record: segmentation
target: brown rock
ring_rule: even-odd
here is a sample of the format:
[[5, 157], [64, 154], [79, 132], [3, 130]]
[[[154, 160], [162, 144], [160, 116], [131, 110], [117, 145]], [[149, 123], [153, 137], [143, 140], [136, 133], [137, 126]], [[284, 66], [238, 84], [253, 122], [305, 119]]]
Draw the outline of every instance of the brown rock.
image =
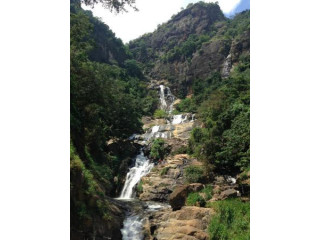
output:
[[239, 192], [234, 189], [229, 189], [227, 190], [226, 190], [222, 192], [221, 191], [220, 198], [223, 199], [234, 197], [237, 197], [238, 193]]
[[169, 198], [169, 202], [171, 206], [174, 211], [177, 210], [181, 209], [181, 207], [185, 205], [185, 202], [188, 195], [189, 191], [188, 185], [182, 185], [184, 186], [179, 186], [170, 194]]
[[174, 239], [195, 240], [208, 240], [209, 237], [206, 231], [210, 220], [213, 213], [213, 210], [209, 208], [189, 207], [184, 207], [181, 209], [176, 211], [166, 210], [163, 213], [157, 212], [151, 221], [154, 229], [154, 235], [155, 239], [162, 240]]

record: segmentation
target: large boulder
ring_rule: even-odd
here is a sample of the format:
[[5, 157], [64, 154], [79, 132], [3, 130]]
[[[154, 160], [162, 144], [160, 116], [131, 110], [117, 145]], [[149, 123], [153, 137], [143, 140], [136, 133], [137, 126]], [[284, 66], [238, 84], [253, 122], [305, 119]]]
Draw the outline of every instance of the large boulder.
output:
[[185, 206], [185, 203], [189, 193], [193, 192], [197, 192], [202, 190], [204, 188], [203, 184], [199, 183], [195, 183], [188, 185], [184, 185], [176, 187], [174, 191], [170, 194], [169, 198], [169, 202], [173, 210], [173, 211], [181, 209], [181, 207]]
[[185, 205], [185, 202], [187, 197], [189, 193], [189, 189], [188, 185], [181, 185], [183, 186], [179, 186], [170, 194], [169, 198], [169, 202], [171, 206], [174, 211], [177, 210], [181, 209], [181, 207]]

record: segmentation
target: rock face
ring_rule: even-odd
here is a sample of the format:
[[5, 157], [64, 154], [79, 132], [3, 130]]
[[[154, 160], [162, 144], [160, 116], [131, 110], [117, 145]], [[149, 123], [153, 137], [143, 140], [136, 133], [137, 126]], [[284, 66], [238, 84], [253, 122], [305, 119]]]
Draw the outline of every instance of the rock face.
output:
[[[169, 83], [173, 93], [178, 96], [184, 96], [190, 93], [190, 87], [195, 78], [204, 80], [214, 72], [220, 72], [223, 78], [228, 77], [233, 68], [237, 63], [241, 54], [245, 53], [249, 53], [250, 37], [249, 26], [242, 28], [240, 32], [233, 33], [232, 24], [227, 21], [217, 4], [196, 3], [174, 16], [166, 23], [159, 26], [157, 30], [152, 33], [143, 36], [129, 43], [129, 47], [133, 54], [135, 59], [143, 64], [145, 73], [150, 79]], [[186, 52], [185, 49], [190, 49], [190, 41], [196, 45], [191, 52]], [[241, 18], [249, 18], [249, 14], [242, 14]], [[201, 41], [205, 35], [209, 39]]]
[[159, 201], [163, 202], [168, 201], [170, 194], [177, 185], [182, 185], [184, 181], [183, 176], [183, 170], [187, 163], [191, 161], [189, 156], [186, 154], [180, 154], [173, 157], [168, 157], [163, 163], [156, 166], [154, 168], [150, 173], [142, 178], [142, 188], [143, 190], [139, 197], [142, 201]]
[[175, 239], [194, 240], [208, 240], [209, 237], [206, 231], [209, 222], [213, 213], [213, 210], [209, 208], [191, 207], [184, 207], [180, 210], [176, 211], [167, 210], [159, 211], [154, 213], [149, 216], [149, 222], [147, 225], [149, 228], [150, 236], [146, 239], [161, 240]]

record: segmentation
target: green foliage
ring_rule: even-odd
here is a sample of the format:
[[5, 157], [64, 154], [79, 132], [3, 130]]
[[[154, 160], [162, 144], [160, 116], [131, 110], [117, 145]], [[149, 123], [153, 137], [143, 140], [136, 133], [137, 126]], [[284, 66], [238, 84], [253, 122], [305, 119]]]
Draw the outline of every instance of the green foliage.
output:
[[189, 151], [189, 150], [188, 146], [182, 146], [176, 150], [171, 152], [171, 155], [183, 154], [187, 154]]
[[[118, 13], [123, 11], [125, 12], [127, 11], [125, 7], [128, 6], [129, 6], [135, 10], [137, 10], [137, 8], [135, 6], [135, 0], [79, 0], [79, 2], [83, 3], [88, 6], [94, 7], [96, 4], [101, 3], [103, 7], [111, 11], [115, 11]], [[75, 0], [71, 0], [73, 1]]]
[[164, 159], [164, 158], [166, 154], [166, 150], [164, 144], [165, 144], [164, 140], [159, 138], [160, 139], [156, 139], [152, 142], [150, 156], [153, 159], [159, 160], [160, 159]]
[[177, 108], [178, 112], [190, 112], [188, 113], [196, 112], [197, 108], [197, 106], [195, 104], [194, 99], [190, 98], [184, 98], [186, 99], [182, 99], [180, 103], [176, 105], [176, 110]]
[[142, 130], [141, 116], [147, 114], [152, 115], [156, 107], [158, 95], [151, 91], [148, 91], [139, 64], [131, 59], [131, 55], [120, 39], [115, 38], [114, 33], [104, 24], [99, 20], [93, 17], [91, 12], [82, 10], [78, 1], [71, 1], [70, 27], [70, 120], [71, 144], [70, 148], [71, 204], [71, 223], [72, 229], [79, 229], [83, 232], [83, 227], [97, 219], [107, 221], [111, 219], [108, 209], [108, 202], [105, 195], [111, 195], [115, 190], [114, 176], [118, 176], [122, 160], [128, 157], [126, 149], [115, 156], [111, 154], [106, 146], [106, 142], [111, 139], [124, 143], [129, 136]]
[[189, 146], [193, 154], [204, 161], [207, 170], [213, 169], [217, 172], [224, 174], [235, 174], [249, 167], [250, 161], [250, 94], [250, 59], [249, 55], [244, 54], [239, 57], [239, 62], [229, 78], [222, 81], [218, 74], [214, 74], [204, 82], [196, 81], [193, 86], [194, 93], [193, 100], [201, 106], [197, 109], [198, 115], [204, 124], [204, 128], [196, 128], [192, 131]]
[[199, 195], [200, 194], [196, 192], [194, 193], [190, 193], [187, 198], [186, 201], [186, 205], [189, 206], [198, 206], [203, 207], [205, 206], [205, 202], [204, 198]]
[[211, 199], [212, 198], [212, 194], [213, 190], [212, 186], [208, 185], [203, 189], [201, 190], [202, 191], [200, 192], [205, 194], [205, 199], [206, 201]]
[[142, 180], [140, 181], [139, 182], [137, 186], [137, 191], [140, 193], [144, 192], [143, 191], [143, 181]]
[[157, 111], [156, 109], [153, 115], [153, 117], [157, 119], [162, 118], [164, 118], [168, 116], [168, 114], [166, 113], [167, 112], [161, 109], [157, 109]]
[[170, 168], [171, 167], [164, 167], [160, 172], [160, 176], [166, 175], [168, 172]]
[[201, 48], [202, 44], [209, 41], [210, 40], [210, 36], [206, 35], [197, 35], [193, 34], [189, 36], [187, 40], [183, 42], [179, 45], [176, 45], [172, 48], [164, 55], [162, 57], [162, 61], [167, 62], [173, 62], [177, 60], [186, 59], [191, 58], [194, 52]]
[[229, 240], [250, 240], [250, 206], [248, 202], [243, 203], [237, 199], [231, 199], [229, 200], [220, 201], [210, 204], [215, 209], [216, 213], [212, 218], [209, 224], [208, 228], [208, 232], [211, 240], [222, 240], [220, 239]]
[[[110, 219], [108, 212], [108, 202], [104, 200], [105, 196], [103, 191], [96, 178], [92, 171], [88, 168], [80, 158], [72, 142], [71, 141], [70, 148], [70, 160], [71, 182], [71, 213], [74, 217], [72, 219], [72, 223], [73, 225], [77, 224], [77, 219], [84, 220], [90, 220], [97, 215], [106, 220]], [[89, 204], [90, 201], [94, 201], [94, 204]], [[80, 200], [77, 196], [83, 196]], [[72, 184], [77, 182], [81, 184]]]
[[185, 168], [185, 174], [186, 178], [189, 183], [197, 183], [201, 182], [204, 176], [204, 172], [203, 168], [199, 166], [194, 166], [192, 165]]

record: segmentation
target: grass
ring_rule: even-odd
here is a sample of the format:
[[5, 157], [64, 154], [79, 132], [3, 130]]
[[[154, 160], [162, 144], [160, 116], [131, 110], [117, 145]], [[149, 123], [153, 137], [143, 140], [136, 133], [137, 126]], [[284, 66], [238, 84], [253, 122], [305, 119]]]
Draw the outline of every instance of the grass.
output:
[[189, 206], [201, 206], [201, 207], [205, 206], [205, 201], [201, 195], [200, 197], [200, 194], [196, 192], [194, 193], [190, 193], [187, 198], [186, 201], [186, 205]]
[[137, 191], [140, 193], [144, 192], [143, 191], [143, 181], [141, 180], [137, 186]]
[[205, 194], [205, 200], [207, 201], [211, 199], [212, 197], [212, 193], [213, 191], [212, 186], [209, 185], [207, 186], [203, 189], [200, 191]]
[[230, 200], [219, 201], [207, 204], [207, 206], [215, 209], [216, 213], [212, 218], [209, 224], [208, 231], [211, 240], [250, 240], [250, 202], [242, 202], [238, 199], [228, 199]]
[[170, 168], [171, 167], [167, 167], [163, 168], [160, 172], [161, 177], [162, 176], [167, 174]]

